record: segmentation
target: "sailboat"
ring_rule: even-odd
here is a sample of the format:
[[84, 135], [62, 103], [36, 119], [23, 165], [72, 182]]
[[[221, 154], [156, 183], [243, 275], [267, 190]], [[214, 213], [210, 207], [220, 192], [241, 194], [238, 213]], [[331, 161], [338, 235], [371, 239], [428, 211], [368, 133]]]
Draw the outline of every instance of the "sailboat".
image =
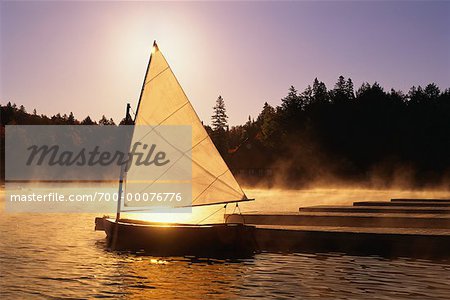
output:
[[[189, 160], [192, 173], [189, 189], [192, 195], [192, 202], [187, 206], [192, 207], [211, 205], [218, 205], [225, 206], [232, 203], [254, 200], [247, 197], [216, 148], [162, 53], [155, 41], [153, 46], [142, 87], [134, 121], [134, 131], [131, 143], [138, 141], [148, 134], [136, 133], [140, 126], [150, 126], [152, 132], [163, 126], [189, 126], [192, 134], [191, 147], [182, 153], [184, 161]], [[255, 251], [254, 227], [240, 223], [186, 224], [168, 224], [121, 218], [121, 212], [136, 211], [127, 208], [123, 200], [123, 194], [134, 188], [132, 183], [133, 166], [127, 170], [122, 170], [120, 175], [116, 218], [96, 218], [96, 230], [105, 230], [107, 237], [108, 247], [113, 250], [140, 251], [153, 255], [164, 256], [173, 256], [242, 257], [251, 256]], [[152, 178], [146, 186], [151, 188], [158, 179]], [[139, 180], [146, 176], [140, 169]]]

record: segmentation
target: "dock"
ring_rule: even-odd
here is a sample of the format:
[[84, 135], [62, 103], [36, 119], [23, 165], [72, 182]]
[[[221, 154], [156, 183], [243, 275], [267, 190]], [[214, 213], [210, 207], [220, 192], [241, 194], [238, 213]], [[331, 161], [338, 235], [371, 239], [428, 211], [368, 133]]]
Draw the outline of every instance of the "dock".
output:
[[256, 242], [261, 251], [302, 252], [342, 252], [359, 255], [375, 254], [384, 256], [441, 257], [450, 258], [450, 199], [392, 199], [388, 202], [360, 201], [347, 206], [321, 206], [301, 207], [298, 212], [286, 213], [257, 213], [229, 214], [225, 216], [227, 223], [244, 223], [256, 226]]

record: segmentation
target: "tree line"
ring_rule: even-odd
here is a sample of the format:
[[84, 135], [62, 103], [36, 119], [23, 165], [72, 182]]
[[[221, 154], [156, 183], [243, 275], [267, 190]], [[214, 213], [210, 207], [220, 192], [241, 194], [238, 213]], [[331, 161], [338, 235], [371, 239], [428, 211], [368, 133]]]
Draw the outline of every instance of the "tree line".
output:
[[[219, 96], [213, 109], [210, 126], [205, 127], [230, 168], [246, 183], [284, 184], [297, 187], [318, 181], [337, 180], [359, 184], [376, 181], [378, 185], [389, 186], [394, 182], [405, 182], [414, 187], [443, 184], [450, 188], [450, 89], [441, 90], [436, 84], [431, 83], [424, 87], [414, 86], [406, 93], [394, 90], [386, 91], [376, 82], [372, 84], [364, 83], [355, 90], [352, 79], [341, 76], [330, 90], [323, 82], [316, 79], [301, 92], [292, 85], [278, 106], [272, 106], [265, 102], [257, 118], [250, 118], [244, 125], [228, 126], [225, 100]], [[79, 122], [72, 113], [48, 117], [35, 111], [28, 113], [24, 107], [9, 103], [1, 108], [2, 140], [4, 136], [4, 124], [69, 125], [116, 125], [113, 119], [103, 116], [97, 123], [88, 116]], [[130, 124], [130, 118], [124, 119], [118, 124]]]
[[[1, 106], [1, 117], [0, 115], [1, 126], [10, 125], [117, 125], [112, 118], [107, 118], [104, 114], [98, 122], [91, 119], [89, 115], [81, 121], [76, 119], [72, 111], [69, 115], [65, 114], [62, 115], [58, 113], [50, 117], [43, 114], [38, 114], [35, 108], [32, 113], [28, 113], [26, 109], [23, 105], [18, 106], [14, 103], [8, 102], [5, 106]], [[126, 118], [123, 118], [119, 124], [126, 124], [127, 122]]]
[[[410, 187], [421, 187], [429, 185], [450, 187], [450, 88], [441, 91], [437, 84], [431, 83], [424, 87], [414, 86], [406, 93], [394, 90], [386, 91], [376, 82], [372, 84], [364, 83], [355, 90], [352, 79], [340, 76], [333, 88], [328, 89], [324, 83], [316, 79], [301, 92], [292, 85], [279, 105], [275, 106], [264, 103], [261, 113], [254, 119], [250, 117], [246, 124], [229, 128], [225, 121], [218, 126], [214, 124], [210, 130], [213, 138], [232, 169], [239, 170], [244, 166], [252, 171], [253, 178], [252, 183], [262, 181], [269, 184], [280, 183], [290, 186], [304, 186], [313, 182], [326, 183], [334, 180], [347, 183], [376, 185], [378, 187], [389, 187], [395, 185]], [[244, 177], [250, 178], [249, 172], [243, 172]]]

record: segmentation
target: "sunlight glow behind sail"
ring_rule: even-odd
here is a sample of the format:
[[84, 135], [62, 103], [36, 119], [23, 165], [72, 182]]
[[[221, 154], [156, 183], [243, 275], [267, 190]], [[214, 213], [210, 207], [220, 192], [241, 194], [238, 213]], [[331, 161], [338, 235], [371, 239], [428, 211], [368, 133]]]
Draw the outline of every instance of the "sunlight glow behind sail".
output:
[[[160, 125], [191, 126], [192, 130], [192, 148], [183, 150], [190, 150], [187, 154], [192, 164], [192, 205], [199, 205], [238, 201], [247, 198], [211, 140], [187, 97], [158, 47], [155, 43], [152, 49], [152, 53], [136, 115], [135, 126], [150, 126], [157, 130]], [[132, 165], [127, 175], [127, 180], [132, 182], [134, 170]], [[127, 184], [127, 192], [134, 187]], [[132, 144], [136, 141], [134, 136]]]

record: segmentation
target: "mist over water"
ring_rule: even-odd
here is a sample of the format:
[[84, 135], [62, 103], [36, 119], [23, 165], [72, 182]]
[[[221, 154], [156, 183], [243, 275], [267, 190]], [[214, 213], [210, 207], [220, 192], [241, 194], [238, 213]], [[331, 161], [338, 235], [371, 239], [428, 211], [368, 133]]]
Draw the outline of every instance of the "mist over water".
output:
[[214, 206], [192, 208], [192, 214], [176, 214], [171, 216], [170, 214], [140, 214], [126, 215], [132, 218], [154, 221], [169, 222], [195, 223], [193, 224], [223, 222], [223, 213], [247, 213], [251, 212], [268, 213], [275, 212], [294, 213], [298, 212], [300, 207], [323, 205], [351, 205], [357, 201], [388, 201], [392, 198], [431, 198], [450, 199], [450, 191], [444, 190], [418, 190], [414, 191], [406, 190], [387, 190], [356, 188], [317, 188], [308, 189], [287, 189], [275, 188], [271, 189], [251, 188], [243, 188], [248, 198], [256, 200], [252, 201], [239, 203], [238, 207], [232, 203], [228, 204], [225, 209], [220, 205]]
[[[293, 213], [298, 212], [300, 207], [322, 205], [351, 205], [357, 201], [388, 201], [392, 198], [431, 198], [450, 199], [450, 190], [444, 188], [440, 189], [423, 189], [411, 190], [395, 188], [389, 189], [379, 189], [359, 187], [349, 187], [343, 186], [327, 187], [323, 185], [304, 189], [264, 188], [244, 187], [243, 189], [248, 198], [256, 200], [248, 202], [241, 202], [238, 207], [233, 203], [228, 204], [225, 209], [223, 205], [218, 205], [193, 208], [191, 213], [179, 212], [183, 210], [174, 209], [172, 213], [123, 213], [121, 217], [161, 222], [167, 222], [190, 223], [194, 224], [223, 222], [223, 213], [256, 212], [264, 213], [277, 212], [288, 212]], [[117, 183], [111, 183], [102, 184], [96, 183], [61, 183], [59, 184], [41, 184], [28, 186], [19, 184], [12, 188], [20, 192], [21, 190], [34, 191], [43, 193], [55, 191], [66, 194], [80, 194], [97, 191], [113, 194], [117, 193]], [[65, 208], [72, 212], [83, 211], [83, 205], [90, 205], [88, 212], [97, 212], [96, 216], [108, 215], [115, 216], [116, 202], [105, 203], [104, 201], [95, 206], [90, 203], [77, 202], [67, 204], [74, 205], [76, 209]], [[0, 201], [2, 208], [5, 204], [1, 196]], [[54, 212], [65, 212], [58, 209]]]
[[343, 187], [341, 188], [334, 188], [318, 187], [307, 189], [280, 189], [276, 188], [270, 189], [244, 189], [249, 197], [258, 200], [251, 203], [244, 203], [240, 205], [244, 210], [269, 211], [280, 211], [285, 212], [289, 211], [296, 212], [299, 207], [319, 205], [350, 205], [356, 201], [388, 201], [392, 198], [450, 198], [450, 191], [446, 190], [416, 190], [384, 189], [350, 188]]

